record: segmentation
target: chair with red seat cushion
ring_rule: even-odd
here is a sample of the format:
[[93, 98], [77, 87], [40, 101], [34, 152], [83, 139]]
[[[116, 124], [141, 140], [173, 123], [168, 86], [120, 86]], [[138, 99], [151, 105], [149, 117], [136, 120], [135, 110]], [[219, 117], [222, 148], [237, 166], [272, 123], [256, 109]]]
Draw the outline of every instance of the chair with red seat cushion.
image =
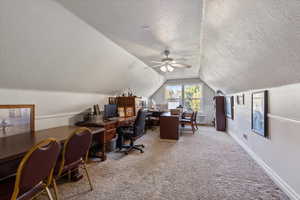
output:
[[63, 150], [61, 156], [56, 165], [55, 170], [55, 175], [54, 173], [55, 178], [53, 178], [53, 183], [56, 199], [58, 199], [58, 189], [57, 187], [56, 180], [66, 175], [71, 175], [72, 172], [78, 170], [79, 166], [80, 166], [85, 170], [89, 183], [91, 191], [93, 188], [86, 165], [86, 161], [88, 156], [88, 154], [92, 139], [92, 134], [89, 128], [79, 128], [73, 132], [64, 143]]
[[48, 188], [52, 181], [53, 173], [56, 161], [58, 157], [60, 150], [60, 146], [55, 139], [50, 138], [42, 141], [33, 147], [29, 150], [21, 161], [18, 168], [16, 176], [8, 178], [1, 182], [0, 197], [1, 200], [28, 200], [33, 198], [45, 191], [47, 194], [50, 200], [52, 200], [52, 196]]

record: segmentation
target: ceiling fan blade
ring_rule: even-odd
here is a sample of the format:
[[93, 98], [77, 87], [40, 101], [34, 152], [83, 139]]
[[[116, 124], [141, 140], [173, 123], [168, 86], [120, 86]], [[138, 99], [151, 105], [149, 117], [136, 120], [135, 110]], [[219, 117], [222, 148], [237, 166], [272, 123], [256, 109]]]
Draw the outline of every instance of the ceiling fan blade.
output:
[[191, 68], [191, 65], [184, 64], [178, 63], [172, 63], [171, 65], [172, 67], [183, 68]]
[[151, 66], [151, 68], [155, 68], [160, 67], [165, 65], [163, 64], [159, 64], [157, 65]]
[[152, 61], [150, 62], [155, 63], [162, 64], [164, 62], [158, 61]]
[[185, 58], [176, 58], [174, 59], [175, 63], [177, 61], [187, 61], [189, 59]]

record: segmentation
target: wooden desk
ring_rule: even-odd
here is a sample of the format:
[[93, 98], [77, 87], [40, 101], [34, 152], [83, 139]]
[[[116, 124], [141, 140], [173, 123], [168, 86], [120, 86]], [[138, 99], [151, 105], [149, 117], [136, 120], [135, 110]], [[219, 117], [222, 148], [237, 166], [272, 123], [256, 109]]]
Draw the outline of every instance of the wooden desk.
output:
[[102, 146], [101, 153], [100, 158], [101, 156], [102, 161], [106, 160], [106, 144], [110, 141], [115, 137], [116, 137], [116, 129], [120, 126], [128, 125], [135, 121], [136, 116], [133, 117], [117, 117], [110, 120], [104, 120], [100, 117], [96, 118], [95, 119], [83, 122], [79, 122], [76, 124], [77, 126], [92, 127], [102, 127], [105, 129], [105, 133], [103, 134], [102, 135], [100, 139], [100, 143]]
[[171, 115], [168, 111], [167, 113], [163, 113], [160, 117], [160, 138], [163, 139], [167, 139], [178, 140], [179, 138], [179, 120], [180, 116], [178, 115]]
[[[65, 141], [72, 132], [79, 128], [75, 126], [62, 126], [60, 127], [52, 128], [39, 131], [36, 131], [34, 135], [27, 133], [21, 134], [0, 138], [0, 179], [11, 174], [15, 173], [18, 167], [20, 161], [26, 153], [31, 147], [39, 142], [44, 139], [51, 137], [56, 139], [60, 142]], [[100, 134], [105, 132], [105, 128], [90, 128], [93, 134]]]

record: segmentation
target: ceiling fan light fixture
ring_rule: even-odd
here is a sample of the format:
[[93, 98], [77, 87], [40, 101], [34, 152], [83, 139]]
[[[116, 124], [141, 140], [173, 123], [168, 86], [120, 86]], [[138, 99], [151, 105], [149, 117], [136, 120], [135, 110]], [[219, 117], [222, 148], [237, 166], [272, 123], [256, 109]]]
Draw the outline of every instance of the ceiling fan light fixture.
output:
[[163, 72], [173, 72], [175, 68], [191, 68], [191, 66], [189, 65], [178, 62], [179, 59], [174, 59], [171, 57], [169, 57], [170, 52], [169, 50], [165, 50], [164, 53], [165, 56], [159, 61], [155, 60], [151, 61], [156, 64], [150, 67], [154, 68], [158, 68]]
[[170, 73], [171, 72], [175, 69], [171, 66], [169, 65], [168, 64], [167, 69]]
[[163, 72], [167, 72], [167, 70], [168, 70], [166, 66], [162, 66], [161, 68], [160, 66], [160, 70]]

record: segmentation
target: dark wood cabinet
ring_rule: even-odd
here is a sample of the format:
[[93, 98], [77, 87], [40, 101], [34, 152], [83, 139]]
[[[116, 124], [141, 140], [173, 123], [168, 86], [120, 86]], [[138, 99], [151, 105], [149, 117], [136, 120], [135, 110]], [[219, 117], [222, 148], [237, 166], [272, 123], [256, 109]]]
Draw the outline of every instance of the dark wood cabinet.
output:
[[111, 122], [113, 123], [108, 123], [104, 125], [105, 131], [105, 141], [101, 141], [103, 145], [103, 146], [114, 138], [116, 137], [117, 122]]
[[223, 96], [216, 96], [214, 97], [215, 105], [215, 126], [217, 131], [226, 131], [226, 122], [225, 105], [225, 97]]
[[[117, 104], [118, 108], [123, 108], [124, 112], [124, 117], [127, 117], [136, 116], [137, 113], [140, 108], [142, 108], [142, 99], [141, 97], [131, 96], [121, 96], [119, 97], [109, 97], [109, 103], [112, 104]], [[129, 109], [129, 113], [128, 111]], [[131, 113], [133, 114], [130, 114]]]
[[169, 113], [165, 113], [160, 116], [160, 138], [163, 139], [178, 140], [179, 138], [179, 115], [172, 115]]

